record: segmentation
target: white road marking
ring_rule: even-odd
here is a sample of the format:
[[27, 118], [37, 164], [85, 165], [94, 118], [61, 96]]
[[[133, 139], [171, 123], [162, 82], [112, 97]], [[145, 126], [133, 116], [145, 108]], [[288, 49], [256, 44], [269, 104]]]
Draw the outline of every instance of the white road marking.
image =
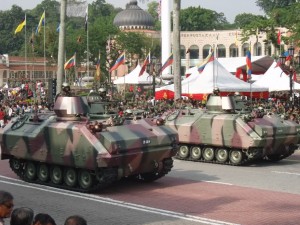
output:
[[0, 178], [3, 178], [9, 181], [1, 180], [0, 179], [0, 183], [3, 183], [23, 187], [53, 193], [67, 196], [77, 198], [85, 199], [91, 201], [112, 205], [125, 208], [156, 214], [185, 220], [190, 221], [197, 222], [209, 225], [240, 225], [238, 224], [231, 223], [200, 217], [182, 213], [155, 208], [145, 206], [116, 200], [110, 198], [106, 198], [91, 194], [87, 194], [71, 191], [56, 188], [34, 184], [27, 183], [21, 180], [16, 179], [3, 176], [0, 175]]
[[285, 171], [281, 172], [283, 171], [271, 171], [271, 172], [280, 174], [284, 174], [293, 175], [300, 176], [300, 173], [284, 172]]
[[227, 185], [231, 186], [234, 184], [222, 182], [210, 181], [206, 181], [204, 180], [203, 182], [211, 183], [218, 184]]

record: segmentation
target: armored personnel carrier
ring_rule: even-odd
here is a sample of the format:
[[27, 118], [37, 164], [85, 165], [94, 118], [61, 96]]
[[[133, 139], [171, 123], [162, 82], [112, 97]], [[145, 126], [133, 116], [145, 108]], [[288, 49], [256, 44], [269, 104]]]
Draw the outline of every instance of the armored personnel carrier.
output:
[[105, 187], [121, 178], [131, 177], [145, 181], [153, 181], [162, 177], [168, 173], [173, 166], [172, 158], [177, 152], [178, 136], [176, 132], [160, 123], [155, 124], [150, 120], [140, 120], [125, 124], [120, 123], [108, 124], [106, 120], [88, 119], [91, 106], [86, 97], [64, 97], [58, 96], [54, 106], [54, 113], [36, 113], [32, 115], [25, 115], [9, 123], [0, 131], [1, 159], [9, 159], [10, 167], [20, 178], [28, 182], [52, 186], [82, 192], [91, 192]]
[[166, 125], [178, 132], [179, 138], [179, 150], [176, 157], [183, 160], [199, 161], [224, 164], [241, 165], [256, 159], [267, 159], [273, 161], [279, 161], [293, 154], [296, 149], [300, 139], [300, 125], [292, 121], [286, 120], [277, 115], [271, 113], [267, 114], [259, 110], [255, 113], [243, 107], [241, 100], [237, 102], [234, 96], [227, 96], [223, 97], [216, 95], [211, 95], [208, 100], [205, 110], [198, 110], [194, 111], [188, 110], [178, 110], [166, 117]]

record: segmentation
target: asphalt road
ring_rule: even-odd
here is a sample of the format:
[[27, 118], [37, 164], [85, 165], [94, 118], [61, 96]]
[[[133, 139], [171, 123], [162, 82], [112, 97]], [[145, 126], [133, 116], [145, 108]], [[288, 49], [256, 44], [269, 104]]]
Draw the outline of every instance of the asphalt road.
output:
[[54, 217], [58, 225], [63, 223], [66, 217], [76, 214], [84, 216], [88, 221], [88, 225], [113, 224], [154, 224], [197, 224], [222, 225], [241, 224], [250, 225], [254, 224], [267, 225], [271, 224], [290, 225], [300, 224], [300, 150], [293, 155], [282, 161], [275, 163], [260, 162], [255, 165], [239, 167], [190, 162], [175, 160], [174, 167], [170, 174], [154, 183], [143, 183], [122, 180], [109, 188], [92, 194], [84, 194], [30, 184], [21, 181], [13, 174], [9, 168], [7, 160], [0, 161], [0, 188], [10, 191], [15, 197], [15, 207], [24, 206], [33, 208], [35, 213], [42, 212], [48, 213]]

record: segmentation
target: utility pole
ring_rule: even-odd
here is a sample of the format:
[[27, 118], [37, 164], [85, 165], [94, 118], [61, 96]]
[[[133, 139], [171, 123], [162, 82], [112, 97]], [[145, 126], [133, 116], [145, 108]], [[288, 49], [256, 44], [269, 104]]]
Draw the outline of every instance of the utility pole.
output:
[[59, 39], [58, 54], [58, 58], [57, 77], [57, 89], [56, 87], [57, 93], [52, 93], [55, 94], [59, 93], [61, 92], [62, 82], [64, 74], [64, 64], [65, 58], [64, 60], [65, 52], [65, 20], [66, 16], [67, 0], [61, 0], [60, 3], [61, 4], [60, 9], [60, 16]]
[[173, 42], [172, 40], [173, 46], [173, 55], [174, 59], [173, 63], [174, 83], [174, 89], [175, 93], [174, 96], [174, 100], [175, 100], [181, 97], [181, 68], [180, 49], [180, 24], [179, 20], [180, 16], [181, 0], [173, 0]]

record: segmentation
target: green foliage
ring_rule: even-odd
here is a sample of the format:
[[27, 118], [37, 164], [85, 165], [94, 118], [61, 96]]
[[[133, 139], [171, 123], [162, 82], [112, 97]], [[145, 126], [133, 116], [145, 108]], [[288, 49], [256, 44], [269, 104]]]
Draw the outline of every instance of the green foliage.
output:
[[[238, 14], [235, 18], [234, 22], [236, 26], [242, 29], [250, 24], [256, 25], [256, 27], [259, 27], [264, 26], [260, 23], [262, 23], [267, 20], [267, 18], [263, 16], [259, 15], [255, 15], [250, 13], [241, 13], [243, 14]], [[257, 25], [261, 24], [260, 26]]]
[[243, 30], [243, 41], [247, 40], [249, 36], [255, 34], [256, 29], [267, 33], [267, 39], [263, 41], [266, 43], [271, 43], [278, 47], [277, 40], [277, 34], [278, 32], [276, 28], [281, 27], [288, 28], [292, 35], [284, 35], [281, 40], [286, 44], [299, 45], [297, 40], [300, 40], [300, 16], [299, 18], [300, 3], [294, 0], [279, 0], [275, 1], [263, 0], [256, 1], [257, 5], [261, 7], [267, 14], [268, 18], [264, 17], [251, 15], [247, 14], [241, 14], [236, 16], [235, 23], [240, 25]]
[[267, 0], [257, 0], [256, 2], [257, 6], [258, 6], [268, 15], [270, 15], [274, 9], [287, 7], [288, 6], [290, 5], [298, 2], [298, 0], [277, 0], [273, 1]]
[[180, 14], [180, 18], [181, 30], [184, 31], [204, 31], [216, 29], [220, 29], [224, 28], [224, 26], [228, 25], [228, 23], [223, 13], [218, 13], [214, 11], [202, 8], [200, 6], [198, 7], [191, 7], [181, 10]]
[[159, 16], [158, 11], [159, 11], [158, 6], [159, 8], [159, 3], [155, 1], [151, 1], [153, 2], [148, 3], [148, 12], [154, 19], [155, 25], [154, 30], [159, 30], [161, 29], [161, 25]]

